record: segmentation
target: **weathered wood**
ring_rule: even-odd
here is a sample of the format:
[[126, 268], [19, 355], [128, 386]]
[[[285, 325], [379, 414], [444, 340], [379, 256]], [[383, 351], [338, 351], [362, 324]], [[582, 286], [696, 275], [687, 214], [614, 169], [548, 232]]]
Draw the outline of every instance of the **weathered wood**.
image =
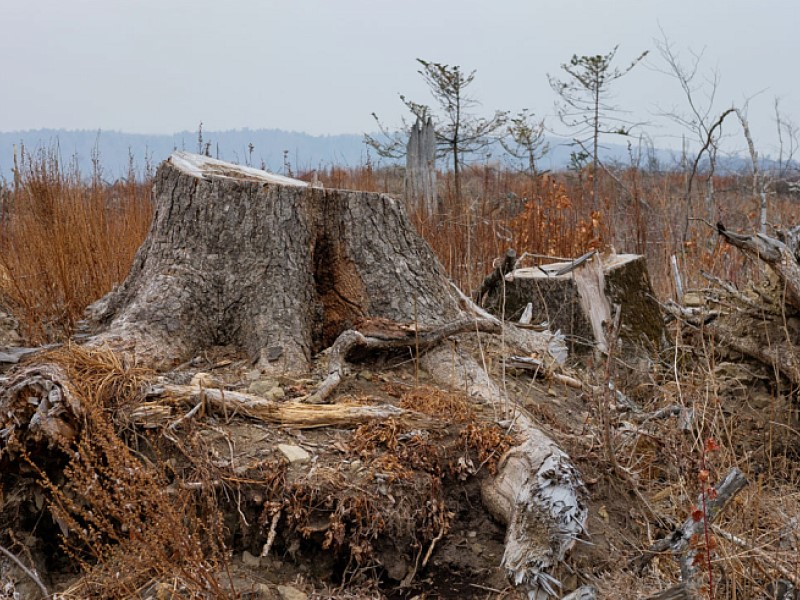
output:
[[717, 230], [725, 241], [767, 264], [778, 276], [785, 285], [786, 293], [786, 302], [796, 309], [800, 309], [800, 266], [795, 255], [796, 248], [790, 248], [783, 242], [760, 233], [753, 235], [744, 235], [728, 231], [722, 223], [717, 223]]
[[383, 335], [381, 330], [363, 333], [357, 330], [347, 330], [340, 335], [330, 349], [327, 377], [320, 385], [317, 391], [308, 397], [306, 401], [310, 403], [320, 403], [327, 400], [345, 376], [347, 357], [356, 348], [371, 352], [406, 348], [412, 353], [426, 350], [450, 336], [467, 332], [478, 332], [499, 333], [502, 326], [495, 321], [465, 317], [434, 329], [419, 331], [410, 327], [406, 329], [405, 335], [397, 335], [396, 331], [391, 337]]
[[578, 347], [605, 347], [604, 331], [611, 316], [611, 305], [621, 306], [621, 322], [620, 337], [628, 346], [660, 345], [664, 336], [663, 321], [658, 304], [654, 299], [644, 258], [637, 255], [613, 255], [587, 254], [579, 260], [514, 270], [506, 276], [505, 286], [498, 286], [487, 296], [486, 307], [495, 315], [503, 313], [507, 319], [517, 319], [528, 304], [532, 304], [532, 323], [547, 322], [551, 331], [559, 330]]
[[202, 348], [230, 343], [245, 348], [264, 370], [279, 372], [304, 372], [313, 354], [326, 348], [359, 318], [382, 317], [402, 322], [416, 321], [423, 326], [449, 322], [462, 313], [436, 256], [412, 227], [401, 203], [383, 194], [312, 188], [305, 183], [179, 151], [160, 167], [155, 177], [154, 192], [156, 209], [152, 227], [124, 284], [88, 309], [89, 328], [98, 335], [88, 343], [108, 343], [145, 363], [171, 367]]
[[[231, 417], [238, 415], [268, 423], [272, 423], [300, 429], [309, 429], [325, 427], [352, 427], [374, 420], [386, 419], [391, 417], [410, 422], [420, 426], [430, 422], [430, 418], [387, 404], [370, 405], [351, 403], [342, 403], [312, 406], [300, 401], [277, 402], [246, 393], [210, 388], [200, 388], [193, 386], [165, 385], [161, 395], [167, 398], [168, 406], [176, 404], [168, 399], [180, 400], [180, 404], [204, 404], [208, 411], [221, 416]], [[175, 417], [175, 412], [171, 411], [167, 414], [161, 411], [152, 412], [151, 407], [164, 405], [157, 402], [143, 405], [131, 412], [130, 417], [134, 423], [141, 425], [162, 424]]]
[[[641, 571], [656, 555], [669, 550], [679, 559], [681, 572], [681, 586], [666, 591], [667, 595], [658, 595], [653, 597], [662, 599], [686, 597], [692, 600], [696, 597], [696, 591], [704, 582], [700, 580], [704, 575], [702, 561], [697, 560], [697, 548], [691, 544], [693, 537], [703, 535], [704, 527], [710, 528], [717, 516], [727, 505], [749, 482], [739, 469], [734, 467], [719, 484], [714, 487], [716, 493], [698, 497], [697, 506], [701, 507], [705, 506], [705, 512], [699, 520], [691, 514], [672, 535], [657, 542], [644, 554], [632, 562]], [[686, 596], [668, 595], [672, 593], [682, 593]]]
[[526, 587], [530, 600], [544, 600], [554, 595], [560, 584], [550, 573], [575, 544], [577, 538], [584, 533], [588, 515], [585, 489], [579, 474], [568, 457], [551, 439], [535, 426], [525, 410], [511, 402], [473, 358], [461, 350], [438, 346], [423, 356], [420, 364], [438, 382], [466, 392], [471, 398], [492, 408], [501, 419], [504, 414], [508, 419], [507, 424], [520, 442], [510, 450], [498, 465], [498, 476], [486, 481], [482, 488], [483, 504], [493, 516], [507, 525], [504, 554], [501, 564], [514, 584]]
[[597, 600], [597, 590], [593, 586], [587, 585], [579, 588], [567, 595], [560, 600]]
[[405, 189], [406, 199], [410, 206], [421, 211], [427, 216], [433, 216], [437, 211], [436, 174], [435, 166], [436, 152], [436, 142], [435, 131], [432, 118], [422, 121], [418, 118], [410, 132], [406, 150], [406, 168]]
[[488, 275], [484, 279], [479, 289], [472, 294], [475, 302], [482, 304], [486, 294], [494, 290], [503, 280], [505, 275], [513, 271], [516, 263], [516, 253], [512, 248], [508, 248], [500, 264]]

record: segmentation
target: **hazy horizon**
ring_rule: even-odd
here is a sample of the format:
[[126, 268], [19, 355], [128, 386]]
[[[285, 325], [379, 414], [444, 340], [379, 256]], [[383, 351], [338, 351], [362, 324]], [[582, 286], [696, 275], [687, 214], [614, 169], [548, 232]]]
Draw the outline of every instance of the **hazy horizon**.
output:
[[[4, 65], [2, 79], [6, 92], [0, 98], [0, 131], [11, 132], [46, 128], [154, 135], [196, 131], [200, 121], [206, 130], [277, 129], [318, 135], [359, 134], [376, 129], [371, 113], [376, 112], [388, 126], [398, 126], [404, 113], [398, 93], [427, 104], [431, 100], [414, 60], [418, 57], [478, 71], [470, 92], [482, 104], [475, 111], [487, 115], [495, 109], [529, 109], [547, 119], [555, 134], [568, 133], [554, 118], [555, 95], [547, 84], [547, 73], [561, 77], [560, 65], [576, 54], [606, 53], [619, 44], [617, 63], [622, 68], [644, 50], [652, 51], [646, 61], [614, 85], [615, 104], [629, 111], [630, 120], [649, 122], [644, 129], [659, 147], [678, 147], [684, 130], [658, 113], [687, 108], [679, 84], [658, 71], [665, 67], [653, 44], [663, 30], [685, 61], [702, 51], [701, 77], [716, 69], [721, 78], [712, 115], [750, 98], [748, 118], [760, 154], [775, 154], [778, 147], [773, 104], [776, 96], [786, 117], [800, 123], [800, 82], [786, 71], [787, 57], [800, 55], [800, 42], [794, 31], [800, 8], [788, 0], [774, 0], [758, 5], [742, 0], [691, 2], [678, 0], [668, 5], [630, 0], [550, 3], [510, 0], [492, 4], [478, 1], [385, 3], [366, 0], [307, 0], [302, 3], [236, 0], [226, 3], [203, 0], [120, 0], [116, 2], [33, 0], [25, 3], [8, 3], [0, 9], [0, 49], [13, 58]], [[725, 126], [730, 151], [744, 151], [746, 146], [737, 123]]]

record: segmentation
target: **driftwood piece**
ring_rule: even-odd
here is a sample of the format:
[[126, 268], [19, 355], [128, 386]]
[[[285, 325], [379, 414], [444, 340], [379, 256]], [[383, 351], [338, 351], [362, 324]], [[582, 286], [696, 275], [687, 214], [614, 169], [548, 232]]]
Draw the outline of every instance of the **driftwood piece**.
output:
[[697, 560], [697, 547], [692, 545], [692, 539], [696, 536], [703, 536], [705, 526], [711, 528], [714, 520], [727, 505], [749, 482], [739, 469], [734, 467], [728, 473], [724, 479], [714, 488], [716, 494], [707, 494], [705, 500], [701, 495], [696, 503], [700, 507], [705, 506], [705, 512], [699, 520], [694, 515], [690, 515], [681, 526], [672, 535], [657, 542], [641, 556], [633, 561], [633, 565], [640, 571], [658, 554], [669, 550], [679, 559], [681, 574], [681, 584], [654, 596], [650, 600], [666, 600], [672, 598], [687, 598], [693, 600], [696, 596], [697, 590], [703, 583], [702, 579], [704, 564]]
[[[205, 405], [206, 411], [230, 418], [239, 415], [265, 422], [287, 426], [298, 429], [308, 429], [326, 427], [351, 427], [378, 419], [397, 418], [421, 426], [431, 421], [424, 416], [387, 404], [370, 405], [351, 403], [339, 403], [331, 405], [311, 406], [300, 401], [277, 402], [246, 393], [210, 388], [200, 388], [192, 386], [165, 385], [157, 395], [178, 400], [180, 404]], [[165, 404], [158, 402], [148, 402], [133, 411], [130, 416], [134, 423], [141, 425], [163, 424], [165, 420], [174, 418], [174, 409], [166, 413], [158, 409]], [[168, 402], [168, 406], [174, 406], [176, 402]]]
[[491, 407], [500, 415], [506, 415], [508, 425], [520, 442], [502, 458], [496, 478], [486, 481], [482, 488], [483, 504], [493, 516], [507, 525], [505, 549], [501, 564], [514, 583], [526, 587], [530, 600], [543, 600], [555, 595], [560, 584], [550, 573], [575, 544], [577, 538], [584, 533], [588, 515], [585, 489], [579, 474], [568, 457], [553, 441], [534, 425], [532, 420], [522, 408], [513, 404], [473, 358], [461, 349], [438, 346], [423, 356], [421, 364], [437, 382], [465, 391], [470, 397]]
[[394, 335], [386, 335], [383, 330], [362, 332], [355, 330], [347, 330], [338, 337], [330, 350], [328, 374], [315, 393], [309, 396], [306, 401], [310, 403], [320, 403], [326, 401], [340, 383], [345, 375], [348, 355], [355, 349], [374, 352], [406, 348], [413, 354], [426, 350], [450, 336], [467, 332], [478, 332], [499, 333], [501, 325], [495, 321], [465, 317], [431, 330], [419, 331], [408, 325], [404, 334], [397, 335], [397, 327], [394, 328]]

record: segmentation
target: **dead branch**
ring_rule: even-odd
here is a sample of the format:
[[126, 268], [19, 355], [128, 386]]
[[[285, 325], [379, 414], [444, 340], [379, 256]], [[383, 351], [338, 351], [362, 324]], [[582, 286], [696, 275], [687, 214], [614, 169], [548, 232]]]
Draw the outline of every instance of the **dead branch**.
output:
[[502, 261], [490, 274], [485, 277], [479, 289], [473, 292], [472, 296], [475, 302], [482, 305], [482, 300], [486, 294], [498, 286], [506, 274], [514, 270], [517, 260], [516, 252], [510, 247], [506, 252]]
[[786, 301], [795, 308], [800, 308], [800, 267], [792, 251], [781, 241], [762, 234], [744, 235], [728, 231], [722, 223], [717, 223], [717, 229], [720, 235], [730, 244], [742, 250], [747, 254], [763, 261], [780, 277], [786, 287]]
[[46, 587], [38, 576], [33, 570], [28, 568], [18, 557], [1, 545], [0, 546], [0, 551], [13, 562], [34, 582], [41, 592], [44, 599], [50, 598], [50, 595]]
[[[640, 572], [655, 556], [669, 550], [680, 560], [682, 584], [655, 596], [651, 600], [665, 600], [673, 598], [693, 598], [693, 587], [698, 574], [698, 569], [695, 563], [696, 551], [691, 544], [692, 538], [702, 532], [704, 525], [710, 526], [717, 516], [736, 495], [747, 485], [748, 481], [740, 470], [734, 467], [728, 473], [724, 479], [714, 488], [716, 492], [705, 499], [705, 518], [695, 519], [695, 515], [690, 515], [679, 529], [674, 532], [670, 537], [660, 540], [653, 545], [641, 556], [633, 561], [633, 565]], [[684, 595], [662, 595], [674, 589], [676, 594], [679, 588]], [[698, 500], [697, 505], [703, 506], [702, 495]]]
[[[371, 420], [395, 417], [422, 423], [431, 420], [427, 417], [388, 404], [368, 405], [349, 403], [313, 406], [300, 401], [277, 402], [249, 394], [218, 389], [201, 388], [190, 386], [164, 385], [162, 395], [192, 405], [203, 402], [207, 409], [218, 414], [239, 415], [266, 422], [305, 429], [333, 426], [347, 427], [357, 425]], [[136, 425], [151, 425], [155, 422], [163, 422], [165, 415], [161, 412], [165, 404], [158, 402], [147, 402], [136, 408], [130, 415]]]
[[488, 333], [499, 333], [502, 325], [498, 321], [465, 317], [436, 328], [426, 331], [418, 331], [408, 330], [408, 334], [402, 337], [392, 336], [381, 336], [379, 331], [372, 331], [370, 335], [351, 329], [340, 334], [332, 346], [330, 352], [328, 374], [316, 392], [306, 398], [306, 402], [316, 404], [325, 402], [341, 382], [345, 375], [348, 356], [353, 350], [358, 349], [375, 352], [406, 348], [410, 351], [429, 349], [448, 337], [461, 333], [480, 331]]

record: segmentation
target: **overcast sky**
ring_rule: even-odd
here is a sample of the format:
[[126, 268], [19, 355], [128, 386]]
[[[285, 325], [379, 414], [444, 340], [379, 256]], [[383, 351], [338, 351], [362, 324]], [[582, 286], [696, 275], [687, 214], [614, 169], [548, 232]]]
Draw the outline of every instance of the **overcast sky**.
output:
[[703, 68], [720, 72], [716, 112], [751, 97], [749, 115], [754, 136], [765, 154], [776, 151], [773, 99], [779, 97], [785, 114], [800, 124], [800, 80], [798, 76], [800, 7], [798, 0], [547, 0], [281, 0], [0, 0], [0, 131], [40, 128], [101, 129], [143, 133], [164, 133], [195, 129], [201, 120], [206, 130], [237, 128], [278, 128], [319, 134], [356, 133], [374, 130], [373, 110], [389, 124], [397, 124], [402, 114], [399, 91], [418, 101], [429, 102], [414, 59], [420, 58], [478, 70], [471, 94], [482, 102], [481, 110], [528, 108], [543, 116], [553, 115], [555, 96], [547, 84], [547, 73], [559, 75], [559, 65], [575, 54], [606, 53], [619, 43], [618, 60], [622, 66], [644, 50], [652, 50], [650, 57], [616, 85], [616, 104], [634, 112], [633, 118], [652, 122], [647, 131], [664, 146], [681, 133], [656, 113], [686, 106], [678, 84], [656, 70], [664, 66], [653, 45], [661, 27], [687, 60], [689, 50], [704, 51]]

